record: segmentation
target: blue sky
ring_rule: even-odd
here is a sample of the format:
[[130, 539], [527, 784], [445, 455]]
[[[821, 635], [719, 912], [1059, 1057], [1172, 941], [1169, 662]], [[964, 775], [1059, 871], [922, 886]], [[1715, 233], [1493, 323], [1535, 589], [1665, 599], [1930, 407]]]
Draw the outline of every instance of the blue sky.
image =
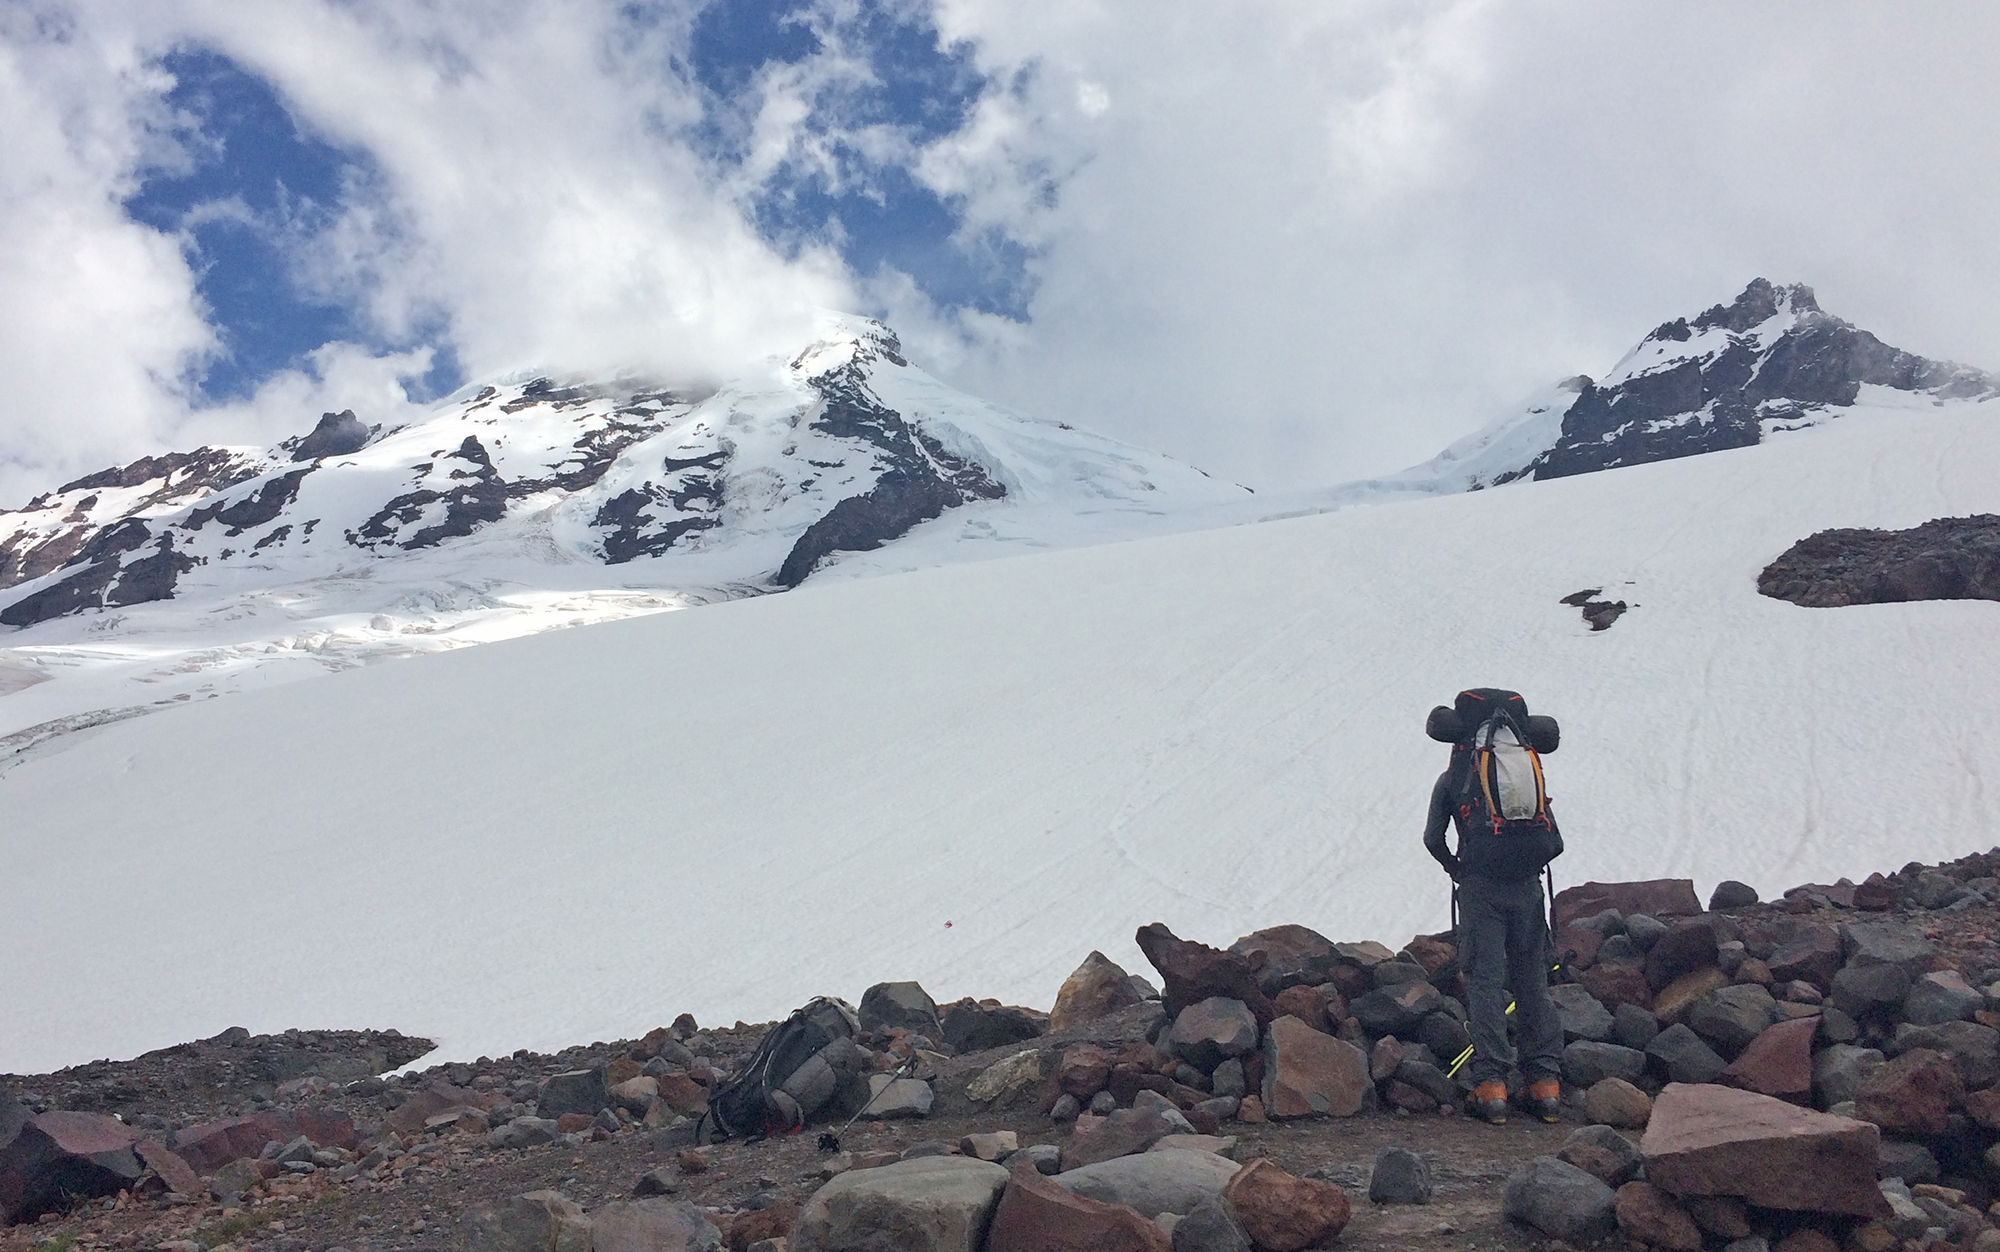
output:
[[[969, 45], [945, 41], [922, 7], [866, 1], [837, 20], [789, 0], [732, 0], [703, 7], [693, 21], [685, 58], [666, 67], [698, 84], [703, 114], [689, 139], [723, 171], [739, 170], [748, 157], [747, 135], [761, 100], [758, 78], [772, 69], [808, 70], [815, 59], [851, 58], [858, 73], [807, 76], [809, 111], [800, 128], [814, 159], [788, 158], [763, 173], [749, 194], [748, 216], [767, 243], [789, 256], [814, 245], [831, 247], [859, 275], [898, 272], [937, 305], [1023, 319], [1032, 287], [1029, 249], [999, 229], [966, 231], [962, 206], [925, 186], [902, 164], [873, 155], [848, 137], [857, 132], [892, 135], [899, 151], [936, 142], [966, 125], [980, 96], [994, 86], [973, 64]], [[205, 364], [196, 386], [210, 402], [243, 400], [279, 371], [301, 368], [315, 348], [340, 339], [384, 353], [428, 346], [434, 353], [431, 371], [407, 382], [419, 399], [445, 394], [464, 382], [447, 318], [433, 314], [402, 335], [386, 333], [366, 312], [367, 292], [317, 282], [309, 259], [348, 210], [381, 202], [389, 189], [367, 151], [333, 143], [300, 121], [271, 83], [214, 48], [184, 44], [157, 60], [174, 84], [167, 92], [172, 156], [149, 167], [123, 207], [134, 221], [175, 236], [185, 251], [223, 351]], [[647, 14], [635, 7], [626, 19], [643, 25]]]

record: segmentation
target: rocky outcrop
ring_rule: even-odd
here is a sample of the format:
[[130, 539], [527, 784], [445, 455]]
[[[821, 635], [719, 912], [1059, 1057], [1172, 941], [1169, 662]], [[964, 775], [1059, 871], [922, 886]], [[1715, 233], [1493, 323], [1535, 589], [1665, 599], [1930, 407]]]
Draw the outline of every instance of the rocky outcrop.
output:
[[1832, 607], [1931, 600], [2000, 599], [2000, 516], [1986, 515], [1938, 518], [1907, 530], [1829, 529], [1800, 540], [1760, 572], [1757, 586], [1762, 594], [1808, 607]]

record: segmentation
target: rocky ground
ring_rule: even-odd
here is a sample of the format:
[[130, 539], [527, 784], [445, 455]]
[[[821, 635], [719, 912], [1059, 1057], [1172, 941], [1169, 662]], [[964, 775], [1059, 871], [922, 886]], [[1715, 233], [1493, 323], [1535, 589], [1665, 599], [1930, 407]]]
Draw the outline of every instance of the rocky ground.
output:
[[[165, 1252], [456, 1249], [474, 1245], [469, 1216], [529, 1191], [557, 1190], [589, 1212], [636, 1194], [664, 1196], [703, 1208], [735, 1249], [790, 1232], [796, 1212], [838, 1170], [978, 1146], [967, 1137], [1010, 1130], [1020, 1148], [1074, 1146], [1105, 1126], [1091, 1112], [1170, 1102], [1236, 1162], [1267, 1158], [1292, 1175], [1341, 1184], [1354, 1202], [1341, 1247], [1546, 1249], [1550, 1235], [1503, 1216], [1502, 1189], [1535, 1158], [1553, 1156], [1582, 1125], [1607, 1120], [1593, 1094], [1625, 1037], [1569, 1018], [1565, 1122], [1484, 1126], [1430, 1095], [1447, 1060], [1419, 1042], [1384, 1044], [1383, 1006], [1436, 995], [1449, 945], [1420, 937], [1397, 955], [1372, 943], [1301, 958], [1295, 928], [1277, 927], [1236, 945], [1268, 952], [1247, 960], [1158, 934], [1140, 939], [1167, 980], [1166, 1004], [1095, 953], [1070, 981], [1052, 1016], [968, 1002], [945, 1007], [934, 1033], [883, 1024], [913, 1002], [863, 1004], [862, 1074], [906, 1063], [929, 1088], [928, 1116], [858, 1122], [826, 1144], [824, 1121], [795, 1136], [695, 1146], [692, 1120], [708, 1088], [751, 1052], [769, 1024], [702, 1029], [685, 1017], [642, 1038], [388, 1074], [421, 1059], [429, 1043], [388, 1031], [296, 1031], [255, 1038], [240, 1030], [135, 1058], [0, 1080], [22, 1115], [62, 1110], [105, 1115], [181, 1152], [188, 1164], [154, 1162], [128, 1188], [0, 1229], [0, 1252], [157, 1248]], [[1656, 968], [1645, 1001], [1671, 1016], [1674, 988], [1706, 979], [1703, 1001], [1732, 1005], [1761, 993], [1714, 998], [1728, 987], [1767, 988], [1771, 1023], [1802, 1019], [1841, 1028], [1840, 951], [1817, 973], [1794, 949], [1845, 923], [1890, 920], [1925, 942], [1922, 969], [1971, 994], [1951, 1020], [1990, 1034], [2000, 1023], [1987, 989], [2000, 979], [2000, 850], [1953, 864], [1795, 890], [1781, 901], [1723, 908], [1698, 918], [1711, 940], [1690, 969]], [[1999, 1174], [1951, 1145], [1979, 1132], [1964, 1114], [2000, 1075], [2000, 1052], [1991, 1073], [1959, 1072], [1949, 1127], [1893, 1127], [1885, 1151], [1914, 1182], [1944, 1183], [1961, 1227], [1935, 1222], [1902, 1247], [1973, 1246]], [[1624, 1029], [1630, 1014], [1618, 1001], [1620, 951], [1646, 939], [1637, 970], [1672, 959], [1692, 923], [1610, 922], [1587, 893], [1568, 896], [1564, 943], [1602, 949], [1577, 959], [1579, 986]], [[1368, 1062], [1351, 1115], [1284, 1116], [1292, 1062], [1279, 1059], [1284, 1017], [1320, 1013], [1313, 1030], [1352, 1042]], [[1208, 1033], [1224, 1050], [1203, 1056], [1185, 999], [1249, 970], [1264, 982], [1239, 989], [1254, 1051], [1229, 1048], [1223, 1026]], [[1410, 1149], [1426, 1162], [1435, 1188], [1426, 1204], [1370, 1204], [1370, 1171], [1384, 1148]], [[1904, 1066], [1913, 1025], [1895, 1011], [1852, 1015], [1852, 1050], [1876, 1044]], [[1659, 1094], [1669, 1059], [1632, 1047], [1646, 1071], [1629, 1073], [1636, 1094]], [[1449, 997], [1402, 1033], [1447, 1046]], [[603, 1094], [556, 1119], [579, 1075], [591, 1075]], [[1272, 972], [1324, 957], [1317, 987]], [[1784, 1094], [1796, 1104], [1832, 1104], [1818, 1089]], [[1277, 1091], [1258, 1080], [1266, 1055], [1281, 1072]], [[1827, 1229], [1857, 1247], [1852, 1219]], [[1630, 1227], [1610, 1240], [1644, 1247]], [[1983, 1062], [1961, 1056], [1951, 1064], [1975, 1072]]]

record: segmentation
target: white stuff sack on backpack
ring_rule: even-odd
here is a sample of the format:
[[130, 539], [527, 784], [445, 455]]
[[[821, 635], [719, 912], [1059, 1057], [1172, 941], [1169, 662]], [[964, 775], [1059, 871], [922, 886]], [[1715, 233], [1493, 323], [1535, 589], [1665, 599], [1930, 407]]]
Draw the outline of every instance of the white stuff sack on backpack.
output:
[[1520, 741], [1514, 730], [1504, 723], [1490, 722], [1480, 731], [1479, 738], [1484, 741], [1475, 745], [1491, 752], [1493, 797], [1501, 818], [1510, 821], [1535, 818], [1540, 810], [1540, 796], [1536, 766], [1532, 751]]

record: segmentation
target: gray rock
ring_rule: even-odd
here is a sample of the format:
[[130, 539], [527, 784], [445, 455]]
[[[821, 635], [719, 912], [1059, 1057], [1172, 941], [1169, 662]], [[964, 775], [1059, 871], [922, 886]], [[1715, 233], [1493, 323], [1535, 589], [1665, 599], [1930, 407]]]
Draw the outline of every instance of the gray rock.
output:
[[1982, 1089], [2000, 1081], [2000, 1031], [1974, 1022], [1953, 1021], [1934, 1026], [1916, 1026], [1906, 1023], [1899, 1024], [1884, 1050], [1891, 1057], [1899, 1056], [1913, 1047], [1925, 1047], [1946, 1053], [1957, 1063], [1962, 1077], [1968, 1089]]
[[1089, 1103], [1089, 1111], [1093, 1114], [1100, 1116], [1107, 1115], [1118, 1108], [1115, 1096], [1107, 1090], [1096, 1092]]
[[1815, 1037], [1816, 1044], [1851, 1043], [1860, 1038], [1860, 1026], [1851, 1015], [1830, 1004], [1822, 1004], [1821, 1009], [1821, 1025]]
[[1711, 912], [1752, 906], [1760, 902], [1759, 894], [1753, 887], [1735, 880], [1725, 880], [1716, 886], [1711, 896], [1708, 907]]
[[1771, 1252], [1769, 1241], [1765, 1237], [1753, 1235], [1732, 1240], [1724, 1245], [1722, 1252]]
[[1172, 1077], [1175, 1082], [1195, 1090], [1206, 1092], [1212, 1088], [1212, 1081], [1209, 1075], [1201, 1070], [1183, 1061], [1176, 1063]]
[[1663, 1030], [1645, 1049], [1645, 1053], [1670, 1081], [1684, 1083], [1712, 1083], [1727, 1067], [1727, 1062], [1684, 1023], [1676, 1023]]
[[1647, 1053], [1620, 1045], [1580, 1039], [1567, 1045], [1562, 1052], [1562, 1076], [1565, 1081], [1577, 1087], [1586, 1089], [1606, 1077], [1617, 1077], [1634, 1083], [1644, 1075], [1647, 1064]]
[[944, 1033], [935, 1002], [916, 981], [881, 982], [867, 989], [859, 1005], [858, 1014], [862, 1030], [879, 1033], [891, 1029], [901, 1029], [914, 1034], [921, 1034], [936, 1042], [942, 1042]]
[[1195, 1110], [1215, 1117], [1218, 1122], [1228, 1121], [1236, 1117], [1241, 1105], [1241, 1098], [1234, 1096], [1218, 1096], [1199, 1102], [1194, 1106]]
[[1735, 1058], [1760, 1034], [1778, 1019], [1780, 1010], [1767, 989], [1755, 983], [1743, 983], [1720, 988], [1696, 1001], [1687, 1012], [1685, 1023], [1726, 1058]]
[[1875, 1049], [1845, 1044], [1835, 1044], [1822, 1049], [1812, 1057], [1813, 1092], [1817, 1105], [1823, 1110], [1856, 1097], [1869, 1076], [1886, 1061], [1883, 1053]]
[[1253, 1246], [1244, 1228], [1219, 1196], [1205, 1198], [1175, 1224], [1172, 1234], [1172, 1252], [1253, 1252]]
[[1892, 1177], [1882, 1181], [1881, 1191], [1891, 1210], [1890, 1216], [1883, 1223], [1892, 1233], [1903, 1239], [1918, 1239], [1932, 1223], [1930, 1215], [1915, 1202], [1907, 1186], [1899, 1179]]
[[1428, 1164], [1415, 1153], [1401, 1147], [1389, 1147], [1380, 1151], [1375, 1160], [1369, 1179], [1369, 1198], [1375, 1204], [1427, 1204], [1433, 1195], [1433, 1184]]
[[591, 1225], [575, 1202], [555, 1191], [543, 1190], [516, 1196], [500, 1204], [476, 1209], [467, 1214], [466, 1252], [591, 1252]]
[[659, 1198], [648, 1198], [606, 1204], [591, 1213], [591, 1252], [716, 1252], [726, 1246], [719, 1230], [696, 1205]]
[[1173, 1133], [1191, 1134], [1198, 1133], [1176, 1104], [1165, 1096], [1151, 1090], [1141, 1089], [1135, 1095], [1131, 1107], [1135, 1110], [1149, 1110], [1161, 1116], [1173, 1129]]
[[1426, 982], [1413, 982], [1375, 989], [1355, 999], [1349, 1006], [1350, 1013], [1370, 1036], [1393, 1034], [1400, 1039], [1420, 1037], [1423, 1020], [1443, 1007], [1444, 997]]
[[1609, 1235], [1616, 1227], [1614, 1192], [1595, 1176], [1554, 1157], [1537, 1157], [1507, 1180], [1502, 1206], [1507, 1217], [1530, 1226], [1551, 1237], [1574, 1243], [1592, 1243]]
[[1395, 1072], [1396, 1079], [1426, 1094], [1442, 1106], [1453, 1107], [1459, 1098], [1459, 1090], [1454, 1080], [1435, 1064], [1413, 1057], [1405, 1057]]
[[1910, 972], [1901, 965], [1885, 964], [1849, 965], [1840, 970], [1832, 980], [1829, 999], [1832, 1006], [1858, 1019], [1883, 1016], [1899, 1008], [1913, 981]]
[[1420, 1042], [1436, 1057], [1455, 1058], [1470, 1046], [1470, 1035], [1460, 1015], [1455, 1015], [1451, 1010], [1458, 1007], [1458, 1002], [1450, 997], [1444, 997], [1445, 1008], [1426, 1017], [1419, 1029]]
[[1644, 1162], [1638, 1145], [1609, 1125], [1594, 1124], [1578, 1128], [1566, 1137], [1558, 1153], [1560, 1159], [1583, 1170], [1614, 1188], [1638, 1176]]
[[1648, 951], [1660, 938], [1664, 937], [1668, 930], [1667, 924], [1653, 917], [1643, 914], [1632, 914], [1625, 919], [1625, 933], [1641, 951]]
[[592, 1123], [593, 1129], [602, 1130], [608, 1133], [614, 1133], [620, 1128], [621, 1123], [612, 1109], [606, 1108], [598, 1112]]
[[1562, 984], [1549, 988], [1549, 996], [1558, 1013], [1566, 1040], [1610, 1041], [1614, 1032], [1614, 1016], [1581, 984]]
[[595, 1067], [556, 1074], [542, 1083], [536, 1098], [537, 1113], [540, 1117], [552, 1119], [566, 1113], [575, 1113], [594, 1117], [596, 1113], [610, 1106], [611, 1100], [605, 1067]]
[[1241, 1000], [1223, 997], [1210, 997], [1184, 1007], [1176, 1018], [1168, 1035], [1168, 1048], [1180, 1059], [1205, 1071], [1211, 1071], [1226, 1059], [1243, 1057], [1255, 1049], [1260, 1038], [1257, 1019]]
[[1215, 1097], [1233, 1096], [1241, 1098], [1247, 1090], [1242, 1062], [1239, 1058], [1232, 1057], [1216, 1066], [1212, 1072], [1210, 1090]]
[[1594, 964], [1601, 965], [1639, 966], [1644, 963], [1645, 954], [1630, 937], [1620, 933], [1606, 938], [1600, 947]]
[[1900, 923], [1884, 921], [1880, 922], [1850, 922], [1840, 928], [1847, 951], [1847, 968], [1862, 968], [1881, 965], [1898, 966], [1913, 976], [1922, 972], [1928, 958], [1936, 953], [1935, 947], [1918, 932]]
[[490, 1148], [525, 1148], [553, 1142], [558, 1133], [556, 1120], [536, 1117], [518, 1117], [487, 1133], [486, 1142]]
[[1592, 930], [1607, 938], [1624, 933], [1624, 920], [1622, 912], [1614, 907], [1605, 909], [1589, 917], [1578, 920], [1575, 925]]
[[1374, 986], [1378, 988], [1389, 988], [1411, 983], [1428, 981], [1428, 976], [1421, 966], [1415, 962], [1398, 957], [1378, 964], [1370, 971]]
[[1932, 1183], [1937, 1182], [1941, 1174], [1939, 1163], [1925, 1144], [1884, 1138], [1878, 1143], [1876, 1172], [1879, 1179], [1900, 1178], [1907, 1184]]
[[1144, 975], [1135, 973], [1128, 976], [1131, 987], [1141, 1000], [1161, 999], [1161, 991], [1150, 982]]
[[1054, 1103], [1050, 1111], [1051, 1121], [1058, 1125], [1064, 1125], [1074, 1122], [1082, 1111], [1082, 1106], [1075, 1096], [1064, 1092]]
[[1235, 1162], [1211, 1153], [1181, 1149], [1169, 1149], [1119, 1157], [1056, 1174], [1054, 1181], [1072, 1193], [1103, 1202], [1128, 1205], [1149, 1218], [1163, 1212], [1190, 1213], [1203, 1199], [1220, 1196], [1224, 1187], [1240, 1166]]
[[1037, 1172], [1044, 1175], [1053, 1175], [1059, 1172], [1061, 1153], [1060, 1146], [1051, 1144], [1040, 1144], [1021, 1148], [1006, 1157], [1001, 1163], [1011, 1171], [1025, 1162], [1032, 1165]]
[[312, 1163], [315, 1146], [309, 1137], [302, 1135], [294, 1138], [285, 1144], [273, 1157], [282, 1165], [287, 1165], [300, 1162]]
[[1914, 980], [1902, 1003], [1900, 1018], [1916, 1026], [1932, 1026], [1960, 1020], [1970, 1020], [1974, 1012], [1984, 1006], [1984, 996], [1954, 971], [1939, 971], [1925, 974]]
[[1002, 1166], [958, 1156], [940, 1156], [901, 1161], [877, 1168], [846, 1171], [825, 1184], [802, 1206], [787, 1248], [794, 1252], [978, 1252], [1009, 1174]]
[[1614, 1024], [1612, 1041], [1627, 1047], [1644, 1050], [1659, 1033], [1661, 1028], [1658, 1019], [1648, 1010], [1635, 1004], [1621, 1003], [1613, 1009]]
[[299, 440], [289, 459], [296, 463], [325, 457], [347, 455], [364, 448], [372, 434], [370, 427], [360, 421], [351, 409], [336, 413], [324, 412], [313, 431]]
[[670, 1196], [679, 1192], [681, 1185], [680, 1180], [670, 1167], [659, 1167], [642, 1174], [636, 1181], [632, 1193], [638, 1197]]
[[934, 1102], [934, 1091], [928, 1082], [913, 1077], [893, 1078], [888, 1074], [879, 1073], [868, 1076], [869, 1102], [862, 1118], [870, 1120], [885, 1120], [928, 1117]]

